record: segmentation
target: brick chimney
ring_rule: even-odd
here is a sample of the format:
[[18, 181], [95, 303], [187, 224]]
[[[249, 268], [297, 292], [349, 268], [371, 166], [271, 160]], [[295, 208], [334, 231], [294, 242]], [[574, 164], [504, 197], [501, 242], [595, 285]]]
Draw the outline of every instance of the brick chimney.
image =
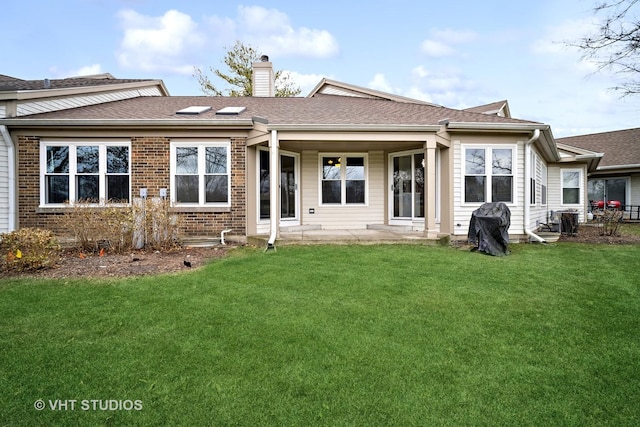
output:
[[275, 97], [275, 77], [272, 64], [267, 55], [263, 55], [259, 62], [255, 62], [251, 65], [253, 70], [252, 77], [253, 96], [258, 97]]

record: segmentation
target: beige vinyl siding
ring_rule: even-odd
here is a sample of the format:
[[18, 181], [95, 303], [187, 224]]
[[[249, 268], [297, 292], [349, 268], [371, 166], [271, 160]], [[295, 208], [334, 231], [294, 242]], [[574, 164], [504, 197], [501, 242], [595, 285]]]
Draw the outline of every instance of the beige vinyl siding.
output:
[[[301, 156], [302, 192], [301, 225], [313, 225], [320, 226], [324, 229], [365, 229], [369, 224], [384, 224], [384, 153], [380, 151], [367, 152], [367, 173], [366, 177], [367, 199], [367, 206], [360, 205], [322, 206], [319, 201], [320, 178], [319, 171], [319, 155], [322, 155], [317, 151], [303, 151]], [[310, 214], [309, 209], [313, 209], [316, 213]]]
[[21, 116], [61, 110], [127, 99], [145, 96], [161, 96], [159, 88], [150, 88], [133, 90], [119, 91], [94, 95], [84, 95], [72, 97], [44, 100], [38, 100], [31, 102], [19, 103], [17, 107], [17, 116]]
[[352, 91], [334, 86], [330, 85], [327, 85], [320, 90], [320, 93], [324, 94], [333, 95], [346, 96], [366, 98], [374, 98], [363, 93], [359, 92]]
[[1, 135], [0, 136], [0, 233], [9, 232], [9, 187], [8, 164], [8, 152], [6, 144]]
[[2, 104], [0, 104], [0, 118], [5, 118], [6, 116], [6, 105]]
[[[578, 210], [579, 214], [579, 222], [585, 222], [585, 200], [587, 196], [587, 179], [586, 166], [579, 164], [569, 164], [565, 166], [556, 165], [548, 166], [548, 208], [549, 212], [563, 210]], [[562, 205], [562, 170], [566, 170], [568, 169], [574, 170], [578, 169], [582, 170], [581, 205]]]
[[[530, 217], [528, 226], [530, 230], [534, 230], [542, 223], [547, 223], [547, 205], [542, 205], [542, 183], [543, 181], [542, 176], [544, 160], [536, 150], [532, 150], [532, 154], [535, 153], [536, 160], [535, 165], [535, 170], [531, 172], [535, 175], [536, 184], [536, 195], [535, 204], [530, 204]], [[529, 186], [529, 183], [525, 184]], [[548, 190], [548, 184], [547, 186], [547, 192]]]

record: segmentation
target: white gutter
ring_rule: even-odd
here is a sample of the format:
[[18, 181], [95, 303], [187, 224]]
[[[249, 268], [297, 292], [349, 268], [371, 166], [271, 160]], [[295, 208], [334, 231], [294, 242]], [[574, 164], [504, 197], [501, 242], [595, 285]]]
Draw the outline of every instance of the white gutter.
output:
[[7, 149], [8, 177], [8, 199], [9, 203], [8, 220], [8, 231], [14, 231], [16, 226], [15, 221], [16, 211], [15, 188], [15, 148], [6, 126], [0, 124], [0, 135], [5, 142]]
[[618, 169], [619, 169], [640, 168], [640, 164], [630, 164], [626, 165], [619, 165], [601, 166], [597, 167], [597, 171], [611, 170]]
[[531, 193], [530, 180], [531, 172], [530, 168], [531, 150], [531, 146], [540, 136], [540, 129], [535, 129], [530, 139], [525, 142], [525, 160], [524, 171], [525, 189], [524, 212], [524, 231], [527, 235], [541, 243], [547, 243], [544, 239], [534, 233], [529, 229], [530, 211], [530, 203]]
[[266, 250], [275, 249], [275, 242], [278, 230], [278, 209], [279, 175], [278, 171], [279, 149], [278, 137], [277, 130], [272, 130], [269, 142], [269, 153], [270, 175], [270, 236], [268, 241]]

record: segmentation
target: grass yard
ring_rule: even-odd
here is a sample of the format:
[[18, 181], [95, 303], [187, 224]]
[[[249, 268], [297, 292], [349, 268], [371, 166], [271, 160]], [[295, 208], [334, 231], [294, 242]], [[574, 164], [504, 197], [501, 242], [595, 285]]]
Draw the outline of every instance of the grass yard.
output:
[[640, 246], [561, 244], [553, 245], [511, 245], [511, 256], [497, 258], [447, 247], [405, 246], [332, 246], [280, 247], [276, 253], [263, 253], [261, 249], [242, 248], [204, 268], [184, 274], [111, 281], [0, 280], [0, 425], [186, 425], [367, 426], [384, 425], [635, 426], [640, 425]]

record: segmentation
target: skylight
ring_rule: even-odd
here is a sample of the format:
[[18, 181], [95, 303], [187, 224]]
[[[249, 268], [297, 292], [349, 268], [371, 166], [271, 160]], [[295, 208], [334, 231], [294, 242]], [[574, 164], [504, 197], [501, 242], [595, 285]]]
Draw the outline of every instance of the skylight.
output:
[[241, 113], [246, 110], [246, 107], [226, 107], [216, 111], [217, 116], [218, 115], [237, 115]]
[[180, 110], [176, 112], [176, 114], [191, 115], [196, 115], [209, 111], [213, 107], [209, 106], [191, 106]]

